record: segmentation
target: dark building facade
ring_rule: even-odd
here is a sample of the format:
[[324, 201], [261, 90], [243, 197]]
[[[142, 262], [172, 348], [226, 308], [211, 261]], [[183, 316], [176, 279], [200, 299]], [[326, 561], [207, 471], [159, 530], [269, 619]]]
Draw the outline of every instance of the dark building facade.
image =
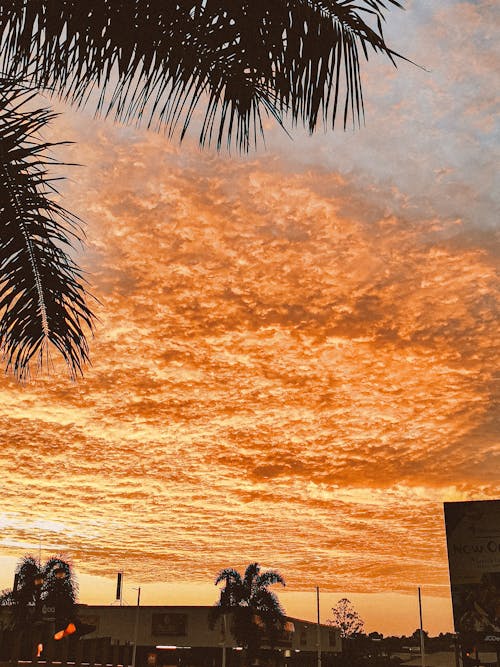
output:
[[[79, 617], [84, 623], [95, 626], [95, 631], [85, 637], [92, 638], [110, 638], [111, 643], [132, 644], [137, 636], [136, 667], [165, 667], [170, 666], [199, 667], [218, 667], [225, 661], [226, 667], [235, 667], [240, 664], [242, 652], [229, 630], [231, 623], [229, 616], [220, 618], [212, 629], [209, 622], [210, 606], [145, 606], [79, 605]], [[333, 657], [341, 651], [340, 630], [326, 625], [318, 625], [314, 622], [288, 617], [284, 632], [274, 647], [263, 647], [257, 663], [263, 665], [317, 665], [319, 636], [323, 667], [333, 664]]]

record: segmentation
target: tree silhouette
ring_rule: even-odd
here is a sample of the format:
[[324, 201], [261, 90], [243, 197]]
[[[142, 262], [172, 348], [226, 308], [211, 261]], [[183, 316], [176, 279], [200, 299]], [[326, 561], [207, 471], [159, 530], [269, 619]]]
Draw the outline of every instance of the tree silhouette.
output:
[[312, 133], [319, 124], [333, 128], [340, 117], [343, 126], [360, 124], [364, 112], [360, 73], [360, 54], [367, 58], [369, 49], [387, 56], [395, 64], [399, 56], [385, 43], [382, 27], [388, 5], [402, 7], [398, 0], [284, 0], [232, 2], [228, 0], [64, 0], [0, 0], [0, 109], [0, 318], [0, 349], [17, 378], [27, 378], [31, 364], [43, 362], [52, 343], [65, 358], [73, 375], [79, 374], [88, 358], [86, 335], [92, 328], [92, 316], [85, 302], [85, 291], [80, 272], [60, 246], [67, 246], [76, 232], [75, 219], [50, 199], [46, 151], [50, 145], [34, 139], [50, 119], [49, 112], [38, 110], [33, 117], [17, 108], [20, 81], [31, 89], [43, 91], [81, 107], [91, 101], [97, 111], [120, 121], [141, 121], [153, 129], [164, 128], [170, 136], [177, 130], [182, 140], [200, 107], [199, 144], [226, 145], [247, 152], [263, 134], [262, 114], [272, 117], [279, 124], [303, 125]]
[[215, 585], [224, 582], [224, 586], [220, 591], [220, 598], [212, 610], [210, 617], [212, 628], [220, 617], [229, 614], [232, 620], [231, 631], [239, 645], [245, 649], [247, 662], [251, 662], [265, 637], [272, 645], [283, 628], [286, 620], [285, 613], [276, 596], [268, 587], [278, 583], [285, 586], [285, 582], [282, 576], [275, 570], [267, 570], [262, 572], [258, 563], [252, 563], [247, 567], [243, 576], [237, 571], [231, 568], [224, 569], [216, 576]]
[[364, 632], [364, 622], [361, 618], [351, 602], [346, 598], [341, 598], [332, 609], [333, 618], [326, 620], [328, 624], [338, 627], [340, 629], [342, 638], [349, 638], [356, 634]]
[[0, 595], [0, 605], [8, 607], [10, 611], [10, 624], [12, 628], [20, 630], [29, 628], [40, 620], [42, 604], [55, 608], [56, 622], [71, 620], [75, 614], [75, 606], [78, 587], [71, 564], [61, 556], [51, 556], [43, 565], [33, 555], [26, 555], [20, 560], [16, 569], [14, 588], [2, 591]]

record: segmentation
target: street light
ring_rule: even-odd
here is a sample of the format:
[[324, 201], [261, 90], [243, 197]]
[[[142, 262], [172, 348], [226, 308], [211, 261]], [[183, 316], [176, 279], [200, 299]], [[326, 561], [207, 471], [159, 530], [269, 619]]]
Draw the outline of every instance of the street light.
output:
[[141, 593], [141, 587], [136, 588], [138, 592], [134, 629], [134, 639], [132, 657], [132, 663], [131, 667], [135, 667], [136, 663], [137, 645], [138, 638], [139, 618], [140, 599]]

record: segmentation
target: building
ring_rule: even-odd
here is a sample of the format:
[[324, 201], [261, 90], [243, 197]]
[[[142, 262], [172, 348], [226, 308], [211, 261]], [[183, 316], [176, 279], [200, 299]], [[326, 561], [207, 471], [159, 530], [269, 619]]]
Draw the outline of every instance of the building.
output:
[[[229, 630], [231, 618], [220, 618], [212, 629], [209, 622], [209, 613], [214, 608], [207, 606], [145, 606], [79, 605], [78, 614], [81, 621], [96, 628], [94, 632], [87, 634], [86, 638], [110, 638], [111, 644], [134, 644], [134, 637], [137, 636], [136, 667], [164, 667], [172, 665], [217, 667], [222, 664], [222, 656], [225, 652], [225, 664], [229, 667], [238, 665], [241, 652]], [[273, 649], [269, 646], [263, 648], [259, 660], [260, 665], [316, 665], [318, 650], [318, 625], [313, 622], [287, 617], [285, 630]], [[320, 625], [322, 664], [327, 667], [331, 659], [341, 651], [340, 630], [327, 625]]]

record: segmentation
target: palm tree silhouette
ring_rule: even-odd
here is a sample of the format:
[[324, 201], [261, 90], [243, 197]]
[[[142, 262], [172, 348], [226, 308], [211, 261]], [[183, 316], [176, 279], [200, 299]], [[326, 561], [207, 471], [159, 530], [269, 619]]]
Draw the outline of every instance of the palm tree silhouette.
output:
[[20, 630], [33, 629], [42, 619], [42, 606], [54, 607], [56, 622], [60, 624], [74, 619], [76, 606], [77, 585], [71, 563], [59, 556], [52, 556], [44, 563], [40, 563], [33, 555], [26, 555], [20, 560], [16, 569], [14, 587], [9, 590], [5, 590], [0, 593], [0, 605], [8, 608], [10, 612], [10, 624], [13, 629]]
[[213, 608], [210, 617], [212, 628], [221, 616], [230, 614], [232, 619], [231, 631], [239, 645], [245, 649], [247, 662], [251, 663], [265, 636], [272, 645], [285, 625], [286, 617], [277, 597], [273, 592], [269, 590], [269, 586], [279, 583], [285, 586], [285, 582], [282, 576], [275, 570], [262, 571], [258, 563], [252, 563], [247, 567], [243, 576], [237, 571], [231, 568], [224, 569], [216, 576], [215, 585], [224, 582], [225, 586], [221, 589], [219, 600]]
[[51, 117], [47, 110], [37, 112], [36, 120], [18, 109], [20, 80], [33, 90], [46, 91], [80, 107], [91, 100], [97, 111], [120, 121], [143, 121], [148, 128], [165, 129], [170, 136], [178, 130], [181, 140], [195, 120], [195, 111], [203, 109], [198, 129], [200, 145], [211, 144], [247, 151], [263, 136], [262, 113], [272, 117], [279, 125], [301, 123], [312, 133], [320, 123], [333, 128], [340, 115], [343, 126], [360, 123], [364, 111], [360, 77], [360, 51], [367, 57], [369, 48], [388, 56], [394, 64], [399, 56], [386, 45], [381, 27], [388, 4], [402, 7], [397, 0], [245, 0], [236, 3], [229, 0], [64, 0], [0, 0], [0, 58], [4, 71], [0, 83], [0, 202], [8, 204], [0, 209], [0, 350], [6, 355], [7, 365], [20, 379], [28, 376], [31, 363], [42, 362], [50, 342], [56, 346], [76, 376], [88, 358], [86, 335], [92, 328], [92, 315], [85, 303], [86, 292], [81, 274], [62, 247], [79, 234], [74, 218], [49, 200], [49, 184], [45, 173], [47, 145], [34, 138]]

